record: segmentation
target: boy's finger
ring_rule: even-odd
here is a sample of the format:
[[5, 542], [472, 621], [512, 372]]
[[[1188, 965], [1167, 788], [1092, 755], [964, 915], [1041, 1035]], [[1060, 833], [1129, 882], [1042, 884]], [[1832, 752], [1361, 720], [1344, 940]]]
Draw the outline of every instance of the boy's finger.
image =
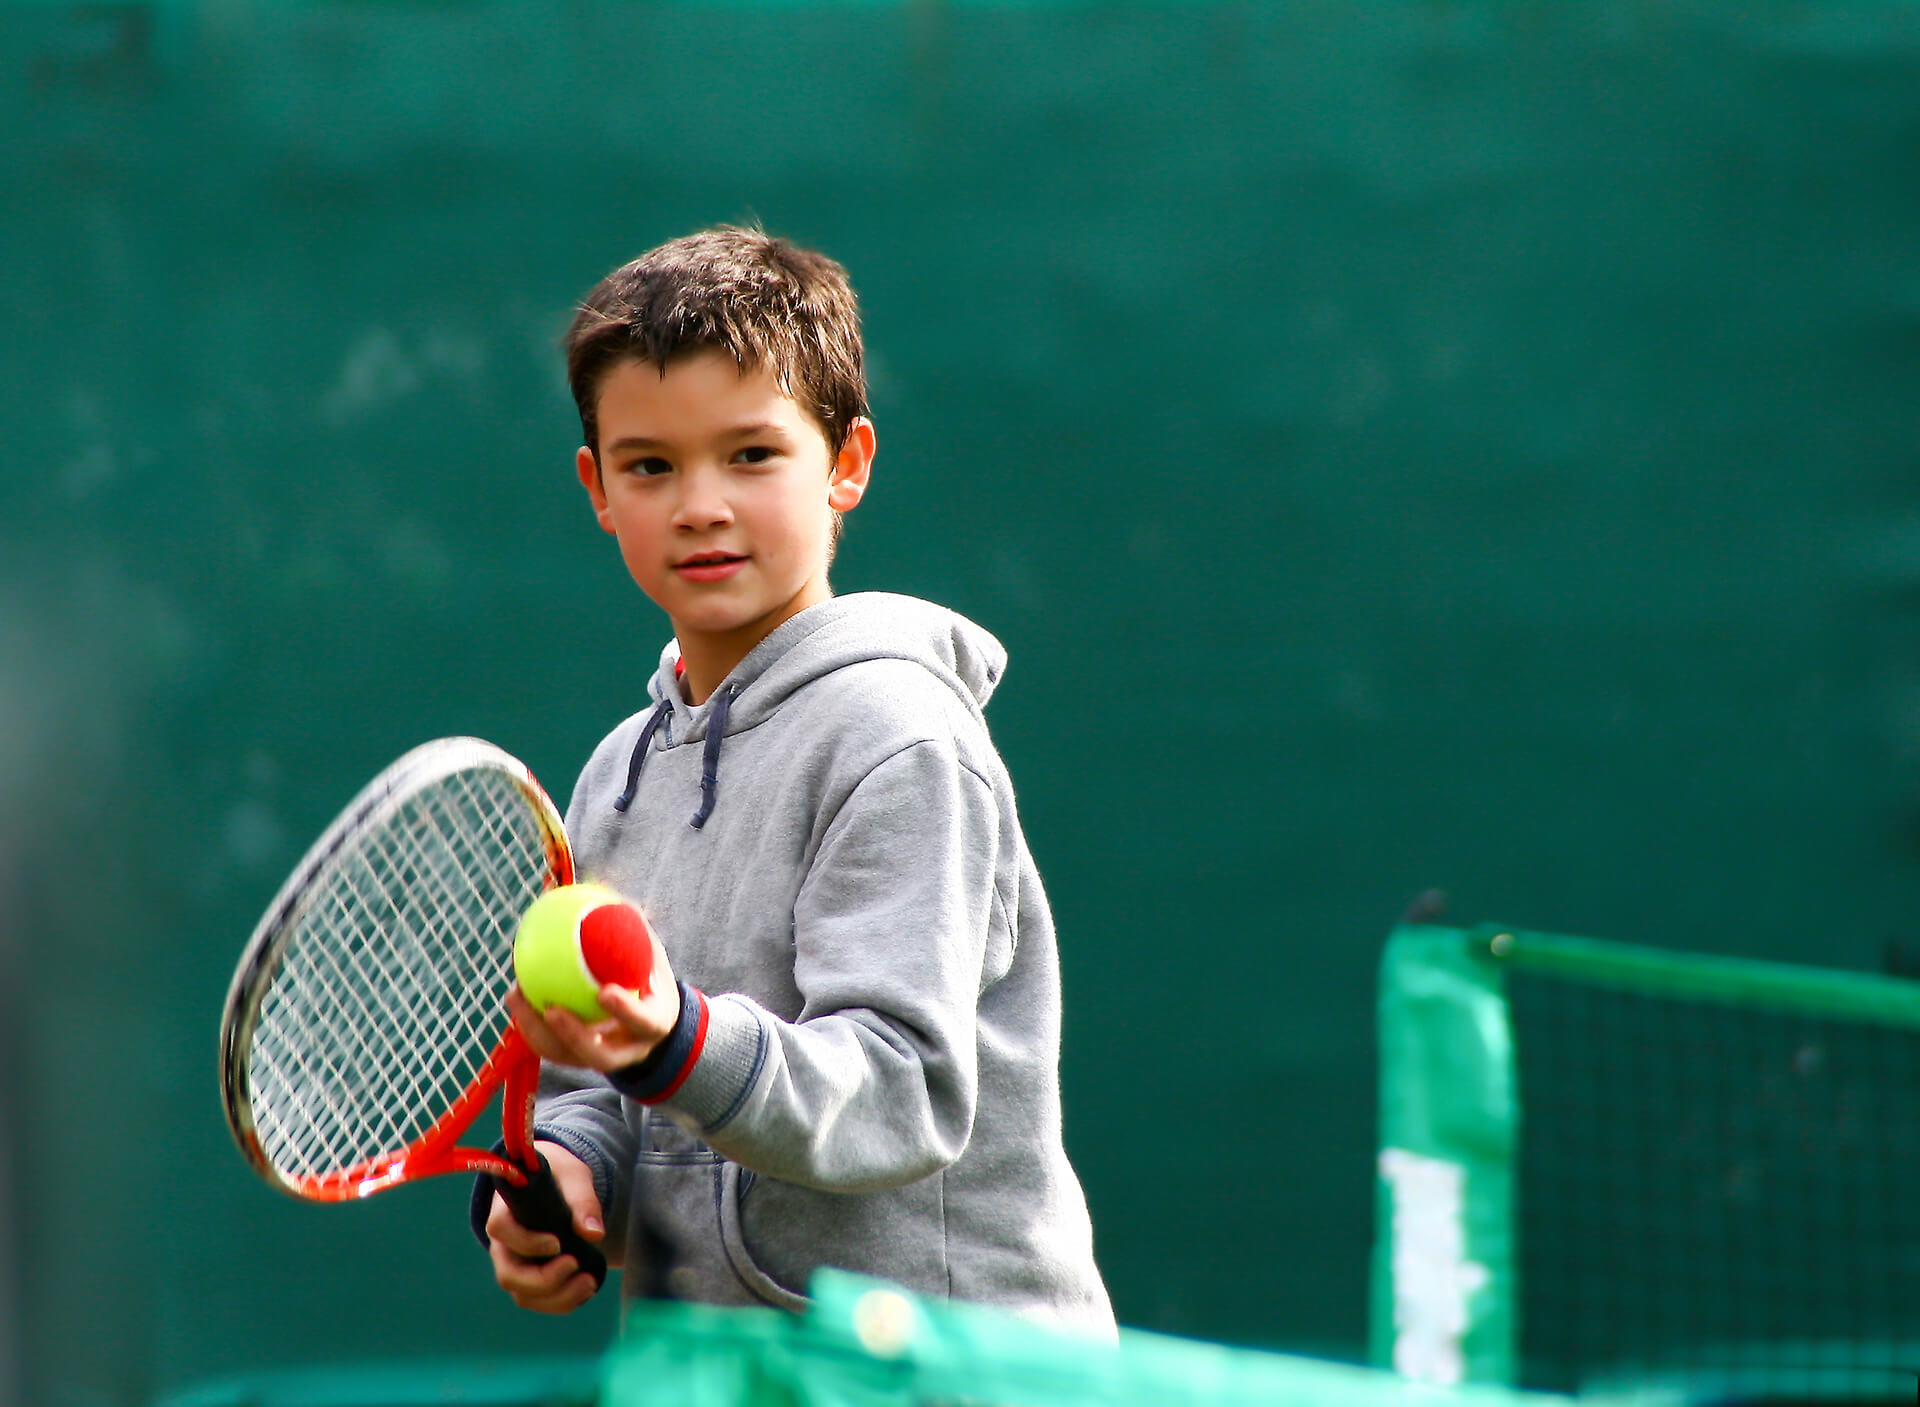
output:
[[505, 1005], [512, 1020], [529, 1042], [537, 1047], [544, 1041], [550, 1041], [551, 1037], [540, 1014], [516, 984], [508, 993], [505, 999]]
[[608, 983], [600, 989], [597, 999], [613, 1020], [612, 1024], [621, 1027], [629, 1027], [644, 1020], [641, 999], [634, 990]]
[[589, 1242], [598, 1242], [606, 1236], [599, 1199], [594, 1187], [591, 1170], [568, 1151], [545, 1143], [543, 1149], [560, 1192], [572, 1213], [576, 1231]]
[[558, 1255], [548, 1258], [523, 1258], [497, 1242], [494, 1251], [496, 1277], [509, 1292], [519, 1296], [539, 1296], [553, 1293], [580, 1270], [572, 1255]]
[[580, 1273], [574, 1275], [554, 1291], [522, 1301], [515, 1299], [523, 1307], [538, 1313], [557, 1314], [571, 1313], [593, 1297], [598, 1288], [591, 1276]]
[[516, 1023], [524, 1027], [540, 1025], [538, 1013], [517, 983], [507, 993], [505, 1003]]
[[565, 1061], [566, 1054], [546, 1020], [532, 1005], [516, 985], [506, 997], [506, 1006], [513, 1021], [532, 1048], [545, 1059]]
[[542, 1263], [560, 1251], [560, 1240], [550, 1233], [534, 1231], [519, 1225], [496, 1197], [496, 1212], [490, 1215], [485, 1228], [490, 1242], [501, 1247], [515, 1257], [530, 1263]]
[[568, 1046], [591, 1045], [590, 1027], [576, 1014], [563, 1006], [553, 1005], [540, 1014], [546, 1028], [559, 1041]]
[[579, 1307], [591, 1299], [599, 1292], [600, 1286], [591, 1275], [582, 1272], [578, 1274], [563, 1288], [564, 1306], [563, 1312], [568, 1312]]
[[[531, 1229], [518, 1222], [504, 1198], [496, 1193], [483, 1229], [491, 1242], [498, 1243], [514, 1255], [531, 1263], [543, 1263], [558, 1254], [561, 1248], [560, 1238], [552, 1233]], [[599, 1203], [592, 1191], [591, 1174], [581, 1169], [585, 1176], [584, 1197], [577, 1191], [569, 1194], [563, 1185], [563, 1195], [573, 1213], [575, 1228], [585, 1239], [596, 1242], [604, 1238], [605, 1232], [599, 1213]]]
[[607, 1050], [628, 1038], [616, 1019], [589, 1024], [568, 1009], [556, 1006], [548, 1008], [543, 1017], [547, 1029], [565, 1054], [557, 1058], [566, 1063], [604, 1070], [610, 1067]]
[[570, 1255], [557, 1256], [550, 1260], [536, 1262], [519, 1259], [503, 1247], [495, 1246], [492, 1251], [496, 1280], [514, 1302], [522, 1308], [545, 1313], [566, 1313], [580, 1306], [596, 1292], [598, 1287], [592, 1277], [580, 1271], [577, 1261]]
[[680, 996], [677, 986], [643, 995], [632, 990], [609, 985], [602, 988], [598, 999], [613, 1019], [592, 1029], [612, 1028], [606, 1041], [608, 1045], [642, 1043], [649, 1048], [670, 1034], [681, 1013]]
[[[616, 1069], [642, 1058], [651, 1048], [654, 1040], [642, 1039], [629, 1029], [618, 1014], [590, 1025], [571, 1010], [553, 1005], [530, 1021], [521, 1021], [521, 1028], [530, 1046], [547, 1061], [605, 1071]], [[610, 993], [622, 990], [610, 987], [603, 989]]]
[[496, 1280], [518, 1304], [530, 1308], [561, 1295], [568, 1283], [581, 1274], [577, 1262], [569, 1255], [542, 1261], [523, 1260], [502, 1248], [496, 1248], [495, 1263]]
[[511, 1222], [504, 1234], [495, 1239], [513, 1255], [531, 1264], [545, 1264], [560, 1253], [561, 1246], [558, 1237], [550, 1233], [533, 1231]]

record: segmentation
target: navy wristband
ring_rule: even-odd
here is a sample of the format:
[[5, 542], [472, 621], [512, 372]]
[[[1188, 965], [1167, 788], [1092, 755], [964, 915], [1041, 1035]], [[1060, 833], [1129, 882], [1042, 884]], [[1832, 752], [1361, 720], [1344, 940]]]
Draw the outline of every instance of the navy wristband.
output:
[[672, 1031], [642, 1061], [607, 1074], [608, 1081], [620, 1093], [639, 1102], [652, 1103], [668, 1098], [683, 1083], [704, 1043], [707, 1013], [704, 995], [688, 983], [680, 982], [681, 1010]]

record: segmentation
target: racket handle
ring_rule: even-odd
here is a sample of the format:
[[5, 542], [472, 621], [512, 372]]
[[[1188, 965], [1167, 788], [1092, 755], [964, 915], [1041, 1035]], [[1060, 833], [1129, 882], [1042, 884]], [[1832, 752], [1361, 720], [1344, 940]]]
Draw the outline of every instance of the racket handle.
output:
[[526, 1229], [554, 1234], [560, 1241], [559, 1254], [573, 1256], [581, 1270], [591, 1275], [597, 1287], [604, 1284], [607, 1272], [606, 1258], [599, 1248], [579, 1235], [575, 1227], [572, 1210], [563, 1196], [544, 1156], [534, 1150], [538, 1166], [529, 1171], [526, 1186], [514, 1186], [503, 1178], [495, 1178], [495, 1185], [518, 1223]]

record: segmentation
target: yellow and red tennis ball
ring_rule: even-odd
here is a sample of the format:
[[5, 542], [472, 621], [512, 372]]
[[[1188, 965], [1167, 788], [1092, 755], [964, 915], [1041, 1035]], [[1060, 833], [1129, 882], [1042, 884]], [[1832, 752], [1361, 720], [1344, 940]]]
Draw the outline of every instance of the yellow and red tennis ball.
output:
[[652, 941], [642, 914], [613, 890], [588, 882], [549, 889], [530, 905], [519, 922], [514, 945], [514, 971], [521, 990], [538, 1011], [558, 1004], [588, 1021], [603, 1021], [607, 1015], [597, 997], [602, 985], [609, 984], [638, 991], [646, 989], [652, 967]]

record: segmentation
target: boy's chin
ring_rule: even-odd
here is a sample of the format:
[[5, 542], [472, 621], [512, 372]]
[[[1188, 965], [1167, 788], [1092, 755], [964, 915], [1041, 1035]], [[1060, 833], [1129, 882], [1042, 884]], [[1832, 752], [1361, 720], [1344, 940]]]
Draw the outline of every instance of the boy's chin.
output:
[[770, 631], [779, 618], [777, 607], [759, 610], [744, 606], [725, 608], [715, 605], [704, 608], [684, 609], [668, 609], [667, 614], [676, 636], [683, 641], [696, 637], [719, 639], [731, 639], [742, 635]]
[[689, 600], [683, 592], [669, 602], [660, 602], [680, 639], [692, 634], [713, 637], [734, 637], [744, 634], [764, 635], [810, 606], [829, 599], [831, 593], [823, 589], [801, 589], [791, 595], [780, 594], [770, 600], [764, 596], [698, 599]]

